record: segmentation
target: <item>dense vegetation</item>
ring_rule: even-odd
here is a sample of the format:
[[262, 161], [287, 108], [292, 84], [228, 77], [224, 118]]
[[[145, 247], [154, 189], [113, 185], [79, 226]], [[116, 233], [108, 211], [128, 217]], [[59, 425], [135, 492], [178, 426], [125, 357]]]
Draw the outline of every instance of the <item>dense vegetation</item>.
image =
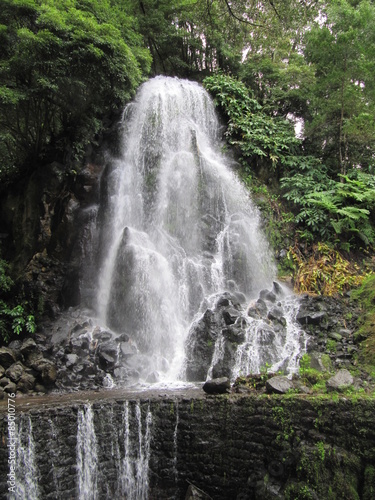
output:
[[[375, 3], [370, 0], [210, 0], [3, 0], [0, 15], [0, 191], [54, 159], [63, 162], [68, 170], [79, 168], [86, 146], [98, 142], [105, 125], [134, 93], [141, 81], [151, 75], [162, 73], [201, 80], [212, 94], [227, 124], [226, 138], [237, 152], [244, 181], [268, 197], [270, 225], [282, 234], [273, 243], [281, 246], [284, 233], [289, 233], [290, 263], [303, 277], [311, 263], [323, 259], [340, 268], [345, 260], [337, 252], [371, 255], [375, 240], [375, 82]], [[3, 318], [14, 309], [1, 300], [0, 307]], [[326, 252], [313, 259], [319, 241]], [[297, 138], [293, 127], [297, 122], [301, 131]], [[358, 271], [354, 269], [345, 275], [345, 280]], [[325, 291], [318, 285], [312, 290], [319, 293]], [[331, 293], [341, 291], [338, 285]]]

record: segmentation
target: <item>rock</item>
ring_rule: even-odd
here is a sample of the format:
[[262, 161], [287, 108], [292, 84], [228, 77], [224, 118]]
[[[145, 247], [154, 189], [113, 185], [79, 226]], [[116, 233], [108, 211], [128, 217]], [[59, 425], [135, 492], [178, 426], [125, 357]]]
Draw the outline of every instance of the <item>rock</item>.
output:
[[284, 394], [288, 392], [290, 390], [294, 388], [294, 386], [293, 382], [286, 377], [284, 376], [276, 376], [271, 378], [266, 381], [266, 391], [269, 393]]
[[230, 382], [228, 378], [226, 377], [220, 377], [222, 378], [218, 378], [210, 380], [205, 382], [203, 386], [203, 390], [208, 394], [221, 394], [228, 393], [230, 389]]
[[129, 342], [121, 342], [120, 345], [120, 354], [125, 357], [131, 355], [136, 354], [137, 351], [134, 345], [135, 344], [133, 344]]
[[211, 497], [207, 494], [192, 484], [189, 484], [189, 485], [185, 498], [185, 500], [212, 500], [212, 497]]
[[0, 365], [0, 378], [4, 376], [3, 375], [5, 374], [5, 371], [4, 367]]
[[260, 299], [265, 300], [272, 302], [272, 303], [276, 301], [276, 297], [275, 293], [266, 289], [262, 290], [261, 289], [259, 296]]
[[130, 338], [126, 333], [124, 333], [120, 335], [115, 339], [117, 342], [127, 342], [131, 339]]
[[331, 392], [332, 391], [340, 391], [344, 390], [353, 385], [354, 379], [353, 377], [347, 369], [341, 369], [332, 377], [326, 382], [327, 391]]
[[267, 311], [267, 306], [264, 300], [262, 299], [258, 299], [256, 303], [250, 306], [247, 312], [248, 316], [252, 317], [256, 319], [260, 318], [266, 315]]
[[25, 365], [39, 372], [41, 371], [40, 365], [43, 364], [44, 360], [43, 354], [37, 351], [32, 351], [34, 352], [29, 353], [25, 361]]
[[11, 381], [9, 378], [5, 377], [4, 377], [0, 379], [0, 387], [4, 387], [3, 388], [8, 385]]
[[71, 339], [70, 345], [71, 343], [71, 345], [74, 350], [81, 350], [83, 351], [88, 349], [90, 344], [89, 340], [85, 335], [81, 335], [81, 336]]
[[102, 342], [104, 342], [112, 339], [113, 338], [113, 334], [111, 332], [103, 330], [98, 330], [93, 333], [93, 339], [99, 340]]
[[160, 378], [158, 373], [157, 371], [153, 371], [148, 375], [146, 379], [146, 383], [155, 383], [159, 382]]
[[21, 362], [16, 362], [7, 369], [5, 373], [7, 377], [8, 377], [14, 382], [18, 382], [22, 375], [24, 371], [25, 367], [23, 366]]
[[77, 364], [79, 360], [79, 356], [73, 353], [71, 354], [67, 354], [66, 357], [67, 358], [66, 365], [69, 368]]
[[51, 361], [44, 359], [43, 360], [43, 361], [36, 366], [35, 370], [41, 374], [41, 378], [44, 384], [48, 386], [52, 385], [55, 383], [57, 376], [57, 372], [56, 367]]
[[14, 340], [8, 344], [8, 348], [14, 351], [16, 355], [16, 351], [20, 351], [21, 345], [22, 347], [22, 342], [20, 340], [16, 339], [17, 340]]
[[247, 300], [245, 295], [241, 292], [237, 291], [235, 291], [234, 290], [233, 295], [237, 301], [241, 304], [245, 304]]
[[33, 352], [39, 351], [36, 343], [34, 339], [30, 338], [27, 338], [22, 344], [20, 348], [21, 353], [26, 357]]
[[324, 311], [313, 312], [305, 310], [303, 306], [302, 306], [299, 311], [296, 317], [297, 321], [302, 325], [317, 325], [321, 324], [328, 314]]
[[216, 310], [207, 309], [201, 318], [191, 326], [186, 345], [186, 375], [188, 381], [202, 381], [206, 379], [207, 373], [210, 366], [214, 350], [216, 340], [222, 329], [226, 327], [222, 314], [220, 309]]
[[13, 394], [16, 393], [17, 387], [15, 383], [10, 381], [4, 388], [4, 391], [7, 393]]
[[34, 376], [28, 373], [23, 373], [18, 382], [17, 386], [17, 390], [21, 392], [26, 393], [34, 388], [35, 383], [35, 379], [36, 380]]
[[319, 353], [311, 353], [310, 356], [310, 367], [320, 372], [324, 372], [327, 371], [327, 370], [322, 361], [321, 356]]
[[6, 347], [1, 347], [0, 350], [0, 365], [4, 367], [6, 369], [16, 362], [16, 356], [14, 351], [13, 350]]
[[273, 285], [272, 292], [276, 295], [283, 295], [284, 293], [282, 286], [277, 282], [275, 281], [274, 280]]
[[226, 325], [231, 325], [235, 323], [237, 319], [238, 318], [242, 316], [240, 312], [232, 307], [230, 307], [223, 311], [223, 318]]
[[343, 337], [339, 333], [335, 332], [329, 332], [328, 335], [328, 337], [333, 339], [339, 342], [341, 341]]

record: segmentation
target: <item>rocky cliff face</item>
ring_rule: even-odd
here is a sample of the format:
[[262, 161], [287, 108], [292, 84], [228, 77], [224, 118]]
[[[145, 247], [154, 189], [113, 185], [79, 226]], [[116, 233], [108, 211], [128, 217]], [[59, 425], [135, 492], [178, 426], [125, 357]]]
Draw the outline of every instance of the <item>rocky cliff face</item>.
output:
[[[298, 397], [205, 396], [200, 390], [193, 393], [177, 394], [136, 394], [126, 397], [119, 394], [94, 401], [71, 400], [39, 401], [26, 410], [19, 401], [16, 412], [19, 454], [16, 471], [19, 488], [23, 487], [26, 475], [32, 469], [32, 480], [28, 486], [38, 492], [40, 498], [77, 498], [85, 493], [85, 481], [90, 480], [91, 498], [126, 498], [129, 493], [137, 492], [150, 499], [184, 499], [191, 482], [215, 500], [358, 498], [368, 500], [374, 498], [375, 486], [375, 409], [373, 401], [352, 401], [344, 398], [334, 401], [328, 398]], [[3, 443], [0, 449], [1, 493], [7, 492], [6, 475], [8, 471], [7, 425], [4, 404], [1, 428]], [[29, 458], [22, 463], [22, 456]]]
[[4, 257], [12, 263], [13, 272], [25, 289], [27, 295], [34, 299], [40, 312], [45, 313], [51, 317], [55, 317], [60, 308], [78, 304], [80, 299], [79, 295], [80, 261], [82, 250], [82, 240], [85, 223], [85, 209], [98, 201], [100, 181], [103, 165], [88, 162], [79, 174], [74, 171], [68, 171], [64, 165], [55, 162], [38, 169], [28, 178], [23, 179], [3, 194], [0, 203], [1, 212], [0, 227]]

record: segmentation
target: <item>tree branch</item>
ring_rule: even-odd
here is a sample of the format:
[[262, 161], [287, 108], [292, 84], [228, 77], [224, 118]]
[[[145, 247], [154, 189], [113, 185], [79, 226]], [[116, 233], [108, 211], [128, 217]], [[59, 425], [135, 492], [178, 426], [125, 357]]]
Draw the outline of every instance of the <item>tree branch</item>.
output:
[[240, 22], [242, 22], [246, 24], [248, 24], [255, 27], [260, 27], [260, 28], [264, 27], [264, 25], [255, 23], [252, 22], [237, 16], [233, 11], [228, 0], [225, 0], [225, 3], [227, 7], [228, 11], [232, 17]]

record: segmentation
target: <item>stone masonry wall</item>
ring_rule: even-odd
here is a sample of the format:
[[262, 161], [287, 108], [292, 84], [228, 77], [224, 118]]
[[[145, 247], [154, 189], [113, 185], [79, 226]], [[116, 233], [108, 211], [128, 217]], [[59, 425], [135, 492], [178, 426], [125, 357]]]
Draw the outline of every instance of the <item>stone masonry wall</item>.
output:
[[[148, 482], [150, 500], [183, 499], [191, 482], [214, 499], [320, 499], [330, 498], [371, 500], [375, 496], [375, 404], [373, 400], [332, 399], [294, 396], [206, 396], [202, 394], [195, 398], [171, 395], [133, 398], [127, 402], [124, 397], [91, 402], [98, 453], [94, 466], [99, 499], [126, 498], [120, 494], [126, 481], [124, 473], [124, 458], [126, 454], [125, 409], [128, 409], [130, 446], [137, 447], [140, 436], [145, 447], [147, 414], [151, 415], [149, 453], [145, 458], [149, 465]], [[30, 416], [34, 446], [34, 478], [38, 478], [39, 499], [78, 499], [77, 438], [77, 414], [88, 406], [76, 401], [51, 405], [46, 397], [44, 405], [25, 407], [18, 406], [16, 410], [18, 425], [28, 426]], [[8, 458], [6, 408], [3, 402], [1, 407], [0, 496], [5, 497], [7, 489]], [[142, 426], [141, 435], [138, 431], [137, 409]]]

